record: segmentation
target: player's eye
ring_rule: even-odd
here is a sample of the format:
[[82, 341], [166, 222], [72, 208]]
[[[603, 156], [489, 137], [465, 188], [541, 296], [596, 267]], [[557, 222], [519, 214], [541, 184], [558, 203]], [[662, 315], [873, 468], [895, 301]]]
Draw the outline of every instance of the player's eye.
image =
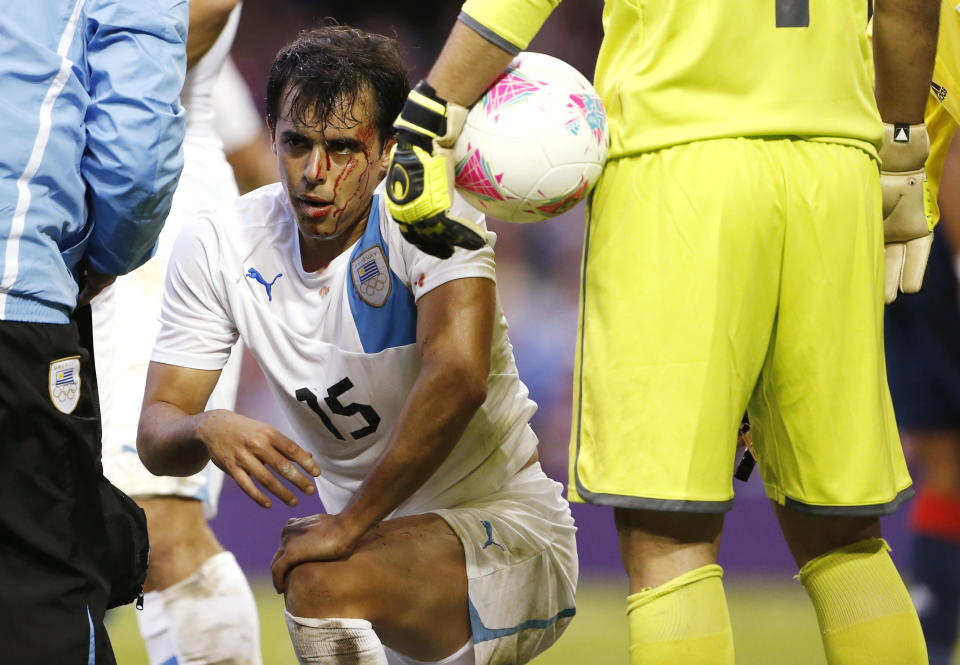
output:
[[354, 146], [352, 142], [339, 140], [336, 140], [327, 142], [327, 151], [332, 154], [348, 154], [353, 151]]
[[288, 134], [283, 137], [283, 142], [292, 149], [305, 149], [309, 148], [309, 143], [305, 138], [305, 137], [293, 134]]

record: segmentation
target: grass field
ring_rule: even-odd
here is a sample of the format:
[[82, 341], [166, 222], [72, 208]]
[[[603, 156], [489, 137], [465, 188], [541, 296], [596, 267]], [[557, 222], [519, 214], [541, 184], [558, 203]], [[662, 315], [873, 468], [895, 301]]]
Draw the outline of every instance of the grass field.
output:
[[[825, 665], [814, 613], [799, 583], [779, 580], [775, 582], [746, 578], [727, 578], [725, 582], [734, 632], [737, 665]], [[624, 582], [617, 580], [587, 580], [580, 583], [577, 616], [557, 645], [536, 659], [534, 665], [628, 665]], [[265, 665], [296, 665], [283, 620], [282, 600], [265, 581], [254, 584], [261, 617], [263, 657]], [[109, 627], [119, 665], [147, 665], [146, 655], [140, 640], [132, 605], [113, 612]]]

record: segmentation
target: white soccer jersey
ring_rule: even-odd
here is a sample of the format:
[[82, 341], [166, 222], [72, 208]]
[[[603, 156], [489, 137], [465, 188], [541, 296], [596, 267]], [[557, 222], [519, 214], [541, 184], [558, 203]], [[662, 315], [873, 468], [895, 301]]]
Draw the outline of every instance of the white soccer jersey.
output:
[[[382, 452], [419, 371], [416, 336], [416, 299], [445, 282], [460, 278], [476, 277], [496, 280], [492, 248], [471, 251], [458, 249], [450, 259], [441, 260], [424, 253], [402, 239], [397, 224], [389, 218], [378, 187], [363, 238], [320, 271], [308, 274], [301, 265], [298, 228], [282, 184], [265, 186], [201, 217], [182, 231], [171, 258], [161, 312], [161, 329], [151, 360], [196, 369], [220, 370], [238, 336], [258, 361], [296, 435], [297, 443], [312, 452], [323, 472], [317, 483], [321, 500], [329, 512], [339, 512]], [[538, 442], [528, 423], [536, 408], [519, 378], [507, 334], [507, 325], [498, 304], [487, 399], [439, 470], [395, 512], [395, 516], [451, 506], [493, 493], [531, 457]], [[456, 212], [482, 222], [482, 216], [458, 198]]]

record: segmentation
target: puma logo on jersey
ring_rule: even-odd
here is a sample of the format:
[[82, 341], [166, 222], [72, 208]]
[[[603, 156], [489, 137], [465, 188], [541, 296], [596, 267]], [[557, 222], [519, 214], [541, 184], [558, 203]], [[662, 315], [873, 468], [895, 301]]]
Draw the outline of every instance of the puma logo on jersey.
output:
[[501, 544], [494, 541], [493, 537], [493, 533], [492, 524], [488, 521], [482, 520], [481, 523], [485, 530], [487, 534], [487, 541], [483, 544], [481, 549], [486, 549], [487, 547], [492, 545], [498, 547], [505, 552], [505, 548]]
[[277, 279], [278, 279], [284, 275], [280, 272], [268, 283], [261, 274], [254, 268], [249, 268], [245, 275], [247, 277], [255, 280], [259, 283], [264, 286], [268, 297], [268, 301], [272, 301], [272, 288]]

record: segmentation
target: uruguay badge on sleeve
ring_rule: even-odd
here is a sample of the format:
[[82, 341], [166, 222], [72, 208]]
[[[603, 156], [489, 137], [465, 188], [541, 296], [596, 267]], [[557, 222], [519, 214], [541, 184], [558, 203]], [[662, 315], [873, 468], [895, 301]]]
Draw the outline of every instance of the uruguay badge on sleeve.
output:
[[391, 292], [392, 282], [388, 265], [382, 249], [378, 244], [358, 255], [351, 263], [351, 274], [354, 287], [363, 301], [374, 307], [382, 307], [386, 302]]
[[65, 414], [71, 414], [78, 404], [80, 393], [80, 356], [75, 356], [54, 361], [50, 363], [48, 384], [50, 397], [53, 404], [59, 411]]

